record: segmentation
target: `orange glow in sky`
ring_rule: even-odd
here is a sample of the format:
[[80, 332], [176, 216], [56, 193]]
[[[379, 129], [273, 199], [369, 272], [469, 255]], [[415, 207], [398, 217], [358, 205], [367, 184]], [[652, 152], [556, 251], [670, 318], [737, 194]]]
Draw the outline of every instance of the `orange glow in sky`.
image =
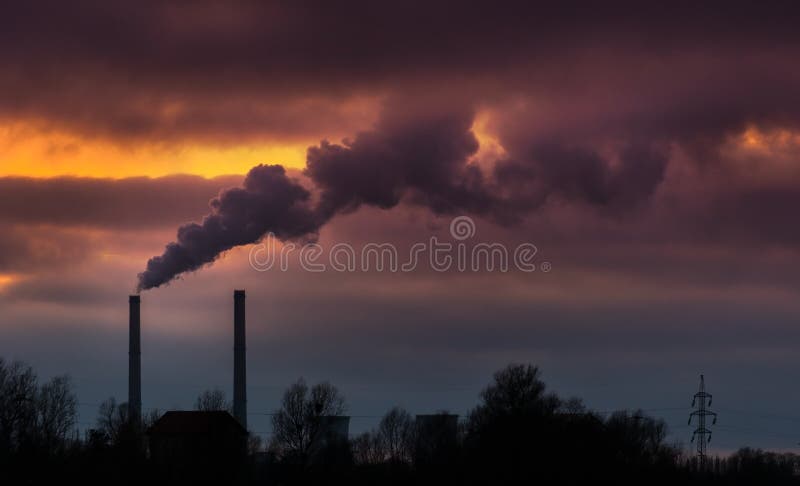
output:
[[[290, 168], [304, 168], [307, 147], [320, 143], [318, 139], [231, 144], [226, 145], [209, 143], [185, 142], [118, 142], [109, 139], [83, 136], [61, 131], [41, 129], [22, 122], [0, 124], [0, 176], [26, 176], [35, 177], [72, 176], [114, 178], [141, 176], [157, 177], [177, 173], [192, 174], [207, 177], [234, 174], [243, 174], [259, 163], [280, 164]], [[477, 159], [486, 162], [494, 160], [505, 153], [499, 142], [487, 129], [489, 117], [488, 113], [478, 113], [472, 128], [480, 143]]]
[[7, 287], [20, 279], [17, 276], [12, 274], [0, 274], [0, 292], [4, 291], [6, 287]]
[[49, 177], [61, 175], [118, 178], [137, 176], [157, 177], [169, 174], [184, 173], [210, 177], [229, 174], [244, 174], [252, 167], [260, 163], [282, 164], [287, 167], [299, 168], [305, 166], [305, 153], [308, 145], [317, 144], [318, 140], [250, 144], [246, 143], [226, 146], [197, 144], [134, 143], [120, 144], [105, 139], [85, 138], [64, 132], [38, 131], [26, 126], [15, 125], [0, 125], [0, 176], [16, 175], [20, 176]]
[[477, 113], [473, 122], [471, 129], [479, 143], [479, 149], [476, 155], [476, 159], [483, 165], [489, 165], [498, 159], [505, 158], [507, 154], [500, 141], [490, 129], [491, 114], [485, 111]]
[[750, 149], [758, 149], [762, 150], [792, 148], [793, 150], [800, 142], [800, 134], [784, 129], [778, 129], [767, 131], [762, 130], [755, 126], [750, 126], [741, 134], [741, 142], [744, 147]]

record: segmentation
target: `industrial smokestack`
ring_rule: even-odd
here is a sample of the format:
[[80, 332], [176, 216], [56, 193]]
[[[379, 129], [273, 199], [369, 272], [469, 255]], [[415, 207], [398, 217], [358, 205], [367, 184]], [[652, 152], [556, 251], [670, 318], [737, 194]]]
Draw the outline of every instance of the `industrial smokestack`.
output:
[[129, 298], [129, 377], [128, 404], [130, 420], [137, 424], [141, 423], [141, 360], [140, 356], [141, 352], [140, 343], [140, 296], [132, 294]]
[[233, 408], [234, 416], [245, 429], [247, 428], [246, 380], [246, 349], [245, 326], [245, 290], [234, 290], [234, 381]]

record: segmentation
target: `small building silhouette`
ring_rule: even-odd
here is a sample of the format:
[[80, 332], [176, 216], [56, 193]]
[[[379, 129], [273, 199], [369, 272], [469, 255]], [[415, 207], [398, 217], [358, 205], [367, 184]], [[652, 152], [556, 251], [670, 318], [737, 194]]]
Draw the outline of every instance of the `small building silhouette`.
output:
[[232, 480], [246, 454], [248, 431], [226, 411], [168, 411], [157, 420], [147, 431], [150, 454], [154, 465], [165, 478], [174, 479], [202, 478], [207, 479], [212, 478]]

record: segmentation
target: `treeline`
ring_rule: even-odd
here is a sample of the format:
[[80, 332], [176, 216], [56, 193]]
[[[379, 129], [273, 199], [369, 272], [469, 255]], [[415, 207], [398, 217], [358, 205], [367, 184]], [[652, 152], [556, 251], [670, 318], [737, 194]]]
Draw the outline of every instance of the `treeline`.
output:
[[69, 433], [73, 431], [76, 418], [77, 401], [68, 376], [58, 376], [45, 383], [40, 383], [35, 373], [30, 367], [18, 362], [8, 364], [0, 357], [0, 466], [8, 467], [13, 461], [23, 457], [29, 457], [42, 460], [63, 453], [71, 444]]
[[[666, 423], [637, 411], [621, 411], [605, 417], [586, 408], [578, 398], [565, 399], [547, 391], [536, 366], [512, 365], [496, 373], [469, 414], [459, 419], [447, 413], [417, 418], [398, 406], [388, 411], [373, 430], [347, 440], [319, 440], [329, 418], [346, 414], [347, 404], [338, 389], [329, 383], [310, 385], [301, 379], [286, 389], [280, 407], [272, 413], [273, 434], [265, 444], [256, 435], [249, 438], [246, 456], [227, 477], [206, 480], [272, 485], [285, 484], [471, 484], [478, 485], [531, 484], [798, 484], [798, 456], [745, 449], [725, 458], [710, 458], [704, 469], [667, 440]], [[28, 365], [0, 361], [0, 483], [5, 484], [36, 484], [57, 481], [78, 481], [85, 484], [106, 483], [164, 482], [149, 453], [146, 430], [161, 414], [153, 410], [139, 423], [130, 419], [126, 404], [109, 399], [100, 406], [95, 426], [80, 436], [76, 432], [77, 400], [68, 377], [63, 376], [41, 383]], [[197, 397], [196, 410], [230, 410], [224, 391], [210, 390]]]

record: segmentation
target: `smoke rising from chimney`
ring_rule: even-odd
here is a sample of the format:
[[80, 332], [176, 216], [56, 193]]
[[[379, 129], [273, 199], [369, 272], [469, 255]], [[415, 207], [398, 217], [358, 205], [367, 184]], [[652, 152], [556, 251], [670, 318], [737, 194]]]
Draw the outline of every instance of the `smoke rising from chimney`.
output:
[[210, 202], [211, 212], [199, 223], [188, 223], [178, 229], [176, 241], [168, 244], [163, 254], [150, 259], [144, 272], [139, 274], [138, 291], [147, 290], [167, 283], [183, 273], [196, 270], [216, 260], [221, 253], [236, 246], [257, 242], [268, 232], [282, 240], [313, 240], [321, 227], [337, 213], [352, 211], [365, 204], [388, 209], [398, 204], [404, 195], [413, 192], [417, 202], [426, 205], [436, 212], [448, 212], [467, 209], [480, 210], [488, 205], [489, 198], [480, 180], [479, 172], [467, 165], [467, 158], [478, 150], [478, 142], [470, 130], [473, 115], [469, 112], [450, 113], [421, 118], [384, 117], [375, 129], [358, 135], [353, 142], [338, 145], [323, 141], [319, 146], [309, 148], [305, 173], [319, 190], [319, 203], [311, 204], [311, 192], [297, 180], [289, 177], [281, 165], [259, 165], [249, 171], [242, 187], [224, 190]]
[[210, 202], [211, 212], [199, 223], [188, 223], [178, 229], [176, 241], [168, 244], [163, 254], [149, 259], [145, 272], [139, 273], [138, 291], [154, 288], [167, 283], [184, 272], [193, 271], [213, 262], [221, 253], [234, 247], [258, 241], [268, 231], [283, 239], [300, 238], [315, 233], [319, 226], [314, 213], [309, 206], [310, 193], [296, 181], [288, 177], [283, 167], [276, 165], [260, 165], [250, 170], [242, 187], [224, 190]]
[[[325, 141], [308, 149], [305, 172], [315, 188], [309, 189], [288, 175], [281, 165], [259, 165], [249, 171], [242, 187], [225, 190], [210, 202], [211, 212], [199, 223], [185, 224], [178, 229], [177, 240], [167, 245], [163, 254], [150, 259], [144, 272], [139, 274], [138, 290], [145, 290], [165, 284], [185, 272], [193, 271], [212, 263], [223, 252], [237, 246], [257, 242], [269, 232], [281, 240], [314, 240], [322, 226], [337, 214], [354, 211], [364, 204], [389, 210], [402, 200], [426, 207], [436, 214], [462, 213], [485, 216], [503, 224], [518, 221], [522, 215], [539, 207], [552, 195], [583, 203], [614, 208], [634, 204], [649, 197], [662, 178], [667, 161], [667, 155], [646, 145], [638, 151], [625, 151], [621, 156], [621, 164], [614, 168], [595, 151], [564, 149], [557, 141], [544, 144], [540, 141], [518, 149], [519, 156], [497, 161], [490, 178], [472, 161], [480, 145], [472, 130], [474, 115], [471, 109], [445, 109], [408, 113], [401, 100], [395, 100], [386, 106], [376, 126], [339, 145]], [[312, 189], [318, 194], [312, 203]]]

